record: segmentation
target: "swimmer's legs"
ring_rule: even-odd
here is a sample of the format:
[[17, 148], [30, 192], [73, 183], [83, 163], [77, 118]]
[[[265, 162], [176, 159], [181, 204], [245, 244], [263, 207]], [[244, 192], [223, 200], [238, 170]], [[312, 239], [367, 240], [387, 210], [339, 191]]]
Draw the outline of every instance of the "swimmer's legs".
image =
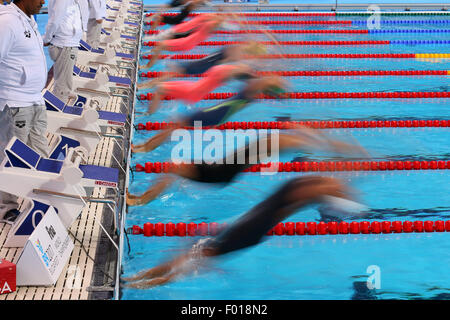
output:
[[163, 89], [161, 88], [163, 87], [158, 86], [156, 90], [153, 94], [153, 98], [152, 99], [149, 103], [147, 114], [151, 114], [155, 113], [158, 109], [160, 105], [161, 99], [165, 94]]

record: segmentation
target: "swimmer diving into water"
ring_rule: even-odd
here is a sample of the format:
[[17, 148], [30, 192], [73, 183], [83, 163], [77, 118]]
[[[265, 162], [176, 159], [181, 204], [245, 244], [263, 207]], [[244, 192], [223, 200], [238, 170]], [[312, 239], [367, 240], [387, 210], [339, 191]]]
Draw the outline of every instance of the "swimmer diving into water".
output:
[[232, 65], [218, 65], [213, 67], [205, 73], [204, 77], [197, 81], [185, 81], [181, 80], [175, 81], [169, 81], [163, 82], [158, 85], [156, 90], [153, 94], [153, 98], [149, 104], [147, 114], [152, 114], [158, 110], [162, 98], [169, 95], [172, 99], [181, 100], [188, 104], [192, 104], [198, 102], [209, 93], [226, 82], [232, 79], [250, 79], [256, 77], [256, 73], [248, 66], [244, 64], [234, 64]]
[[351, 206], [359, 205], [361, 211], [363, 206], [352, 200], [351, 190], [341, 182], [335, 178], [315, 176], [306, 176], [292, 179], [284, 184], [268, 198], [261, 202], [220, 232], [217, 236], [201, 239], [186, 253], [182, 254], [168, 262], [147, 270], [140, 272], [133, 276], [123, 278], [124, 286], [142, 289], [165, 284], [184, 274], [195, 270], [199, 263], [204, 262], [207, 258], [220, 256], [256, 245], [262, 241], [267, 232], [279, 223], [293, 214], [309, 205], [327, 203], [328, 199], [337, 199], [348, 202]]
[[[144, 205], [156, 198], [162, 192], [173, 183], [177, 176], [199, 182], [205, 183], [226, 184], [231, 183], [236, 176], [244, 170], [258, 163], [265, 162], [275, 152], [284, 152], [291, 149], [302, 150], [308, 149], [315, 150], [322, 150], [342, 155], [353, 155], [368, 156], [368, 152], [358, 145], [348, 144], [344, 142], [330, 139], [318, 130], [298, 126], [293, 135], [289, 134], [280, 134], [261, 139], [251, 143], [239, 150], [233, 152], [233, 158], [229, 155], [225, 156], [219, 163], [208, 164], [203, 161], [201, 164], [183, 164], [169, 168], [169, 173], [176, 176], [166, 175], [161, 178], [145, 192], [139, 196], [127, 193], [126, 203], [130, 206], [139, 205]], [[228, 159], [233, 159], [234, 163], [230, 164]], [[278, 145], [273, 147], [273, 141]]]
[[234, 114], [249, 105], [256, 98], [258, 94], [263, 93], [277, 95], [281, 94], [287, 86], [287, 82], [277, 75], [247, 80], [245, 88], [236, 95], [214, 106], [201, 109], [186, 117], [178, 121], [168, 129], [162, 131], [143, 143], [138, 145], [131, 145], [132, 153], [143, 152], [147, 152], [155, 149], [160, 145], [171, 135], [173, 131], [182, 127], [194, 127], [196, 121], [201, 121], [203, 126], [213, 126], [223, 123]]

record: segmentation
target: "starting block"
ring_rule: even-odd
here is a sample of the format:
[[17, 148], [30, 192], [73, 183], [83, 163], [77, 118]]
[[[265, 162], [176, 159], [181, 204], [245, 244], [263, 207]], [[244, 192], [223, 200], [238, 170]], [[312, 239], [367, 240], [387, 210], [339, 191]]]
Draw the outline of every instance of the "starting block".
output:
[[74, 79], [75, 86], [80, 87], [96, 90], [101, 90], [108, 91], [117, 87], [130, 89], [132, 83], [130, 78], [126, 77], [113, 76], [109, 74], [111, 70], [108, 65], [101, 65], [99, 69], [90, 68], [89, 72], [82, 71], [79, 67], [75, 65], [73, 71], [75, 76]]
[[138, 15], [142, 12], [141, 8], [133, 5], [128, 5], [130, 6], [124, 5], [120, 7], [113, 7], [107, 4], [106, 5], [107, 12], [114, 16], [120, 15]]
[[[77, 140], [81, 146], [85, 149], [88, 155], [93, 153], [102, 138], [102, 132], [99, 123], [100, 116], [98, 111], [91, 107], [82, 108], [73, 106], [67, 106], [49, 91], [47, 90], [43, 96], [47, 109], [47, 115], [48, 121], [47, 130], [52, 133], [65, 135], [72, 139]], [[54, 147], [59, 149], [66, 148], [65, 152], [66, 154], [69, 146], [74, 146], [71, 141], [66, 141], [66, 147]], [[58, 158], [60, 152], [56, 151], [59, 154], [53, 156]], [[56, 153], [54, 149], [50, 154]]]
[[58, 209], [59, 216], [65, 227], [69, 227], [78, 216], [86, 204], [82, 197], [86, 197], [86, 192], [81, 185], [83, 173], [79, 167], [80, 158], [73, 161], [68, 157], [63, 161], [54, 160], [43, 158], [21, 141], [14, 136], [10, 141], [5, 149], [5, 157], [0, 165], [0, 190], [15, 195], [19, 197], [33, 199], [48, 204]]
[[136, 55], [116, 51], [116, 45], [110, 43], [104, 48], [99, 49], [81, 50], [79, 51], [77, 59], [77, 64], [88, 66], [94, 63], [101, 63], [106, 64], [117, 65], [120, 63], [133, 63]]
[[100, 41], [101, 47], [105, 47], [108, 43], [125, 47], [125, 44], [132, 46], [132, 45], [137, 46], [137, 37], [132, 35], [124, 34], [120, 28], [115, 27], [108, 31], [102, 28], [101, 32]]
[[90, 154], [94, 151], [101, 139], [105, 136], [116, 138], [124, 138], [117, 135], [110, 135], [103, 132], [109, 127], [120, 128], [124, 128], [128, 122], [127, 115], [123, 113], [119, 113], [94, 109], [90, 104], [93, 101], [79, 95], [77, 100], [73, 106], [69, 106], [47, 90], [43, 96], [47, 109], [48, 124], [47, 131], [58, 134], [63, 134], [78, 141], [82, 147], [86, 149], [87, 153]]
[[30, 236], [44, 216], [50, 210], [54, 210], [56, 214], [58, 211], [57, 209], [49, 205], [39, 201], [30, 199], [24, 199], [23, 204], [19, 207], [20, 215], [16, 219], [10, 229], [8, 233], [7, 238], [3, 246], [6, 247], [23, 247]]

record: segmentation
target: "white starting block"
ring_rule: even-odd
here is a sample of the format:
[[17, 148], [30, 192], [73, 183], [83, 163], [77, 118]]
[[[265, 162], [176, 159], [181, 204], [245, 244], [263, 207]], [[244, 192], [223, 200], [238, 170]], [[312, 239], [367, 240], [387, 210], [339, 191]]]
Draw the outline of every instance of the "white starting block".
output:
[[[78, 96], [77, 100], [73, 106], [68, 106], [48, 90], [43, 93], [43, 96], [47, 109], [48, 124], [47, 131], [57, 134], [62, 134], [78, 141], [83, 148], [86, 149], [88, 155], [92, 154], [103, 136], [109, 136], [103, 132], [109, 127], [122, 128], [127, 124], [127, 114], [100, 110], [94, 108], [91, 104], [93, 100]], [[73, 144], [68, 147], [76, 147]], [[120, 138], [118, 136], [113, 137]]]
[[[118, 169], [93, 165], [87, 165], [81, 164], [82, 158], [76, 152], [75, 148], [69, 148], [65, 156], [64, 160], [53, 159], [40, 157], [39, 154], [25, 144], [20, 140], [14, 137], [10, 142], [5, 150], [8, 159], [12, 154], [14, 159], [14, 165], [11, 161], [11, 166], [20, 167], [28, 166], [33, 171], [38, 171], [55, 174], [65, 174], [64, 179], [73, 185], [77, 183], [86, 188], [102, 186], [113, 188], [118, 188]], [[34, 159], [39, 159], [33, 167]]]
[[104, 29], [103, 28], [101, 32], [100, 41], [99, 39], [102, 48], [106, 46], [108, 44], [112, 44], [118, 46], [124, 47], [124, 44], [133, 45], [137, 46], [136, 36], [128, 35], [121, 30], [120, 28], [116, 27], [115, 27], [108, 31]]
[[[0, 190], [24, 198], [34, 199], [41, 202], [49, 204], [58, 209], [60, 218], [65, 227], [69, 227], [78, 216], [86, 203], [79, 196], [86, 196], [86, 192], [80, 183], [83, 175], [77, 164], [69, 160], [56, 163], [52, 160], [45, 159], [41, 157], [33, 150], [14, 136], [8, 144], [5, 150], [6, 156], [0, 165]], [[71, 195], [67, 197], [56, 196], [62, 194]], [[45, 189], [46, 193], [38, 192]]]
[[57, 209], [49, 205], [39, 201], [30, 199], [24, 199], [23, 204], [19, 207], [20, 215], [16, 219], [10, 229], [8, 233], [7, 238], [3, 246], [6, 247], [23, 247], [30, 236], [44, 216], [48, 211], [53, 210], [57, 213]]
[[55, 284], [68, 261], [73, 250], [74, 245], [67, 231], [53, 208], [50, 207], [27, 240], [16, 265], [16, 282], [17, 286], [50, 286]]
[[127, 20], [125, 16], [121, 14], [118, 14], [114, 19], [106, 18], [105, 18], [103, 22], [102, 27], [107, 28], [121, 27], [122, 28], [139, 28], [139, 23], [134, 21]]
[[128, 9], [135, 9], [142, 10], [143, 8], [142, 1], [129, 1], [125, 0], [121, 1], [117, 0], [113, 0], [111, 1], [107, 1], [107, 5], [110, 9], [108, 10], [115, 9], [119, 9], [123, 7], [124, 7]]
[[66, 157], [63, 161], [41, 157], [39, 154], [15, 137], [8, 144], [5, 150], [6, 156], [0, 167], [0, 190], [25, 198], [29, 198], [49, 204], [58, 209], [60, 218], [65, 227], [69, 227], [78, 216], [84, 206], [86, 195], [86, 188], [100, 187], [117, 188], [119, 176], [118, 169], [91, 165], [80, 164], [82, 159], [73, 148], [69, 148]]
[[119, 15], [138, 16], [139, 16], [142, 11], [141, 7], [139, 7], [132, 5], [129, 6], [125, 5], [118, 7], [113, 7], [107, 4], [106, 3], [106, 7], [108, 15], [111, 16], [115, 17]]
[[73, 71], [75, 76], [73, 80], [77, 88], [84, 88], [96, 90], [108, 91], [117, 87], [129, 89], [131, 86], [132, 82], [130, 78], [110, 75], [111, 71], [111, 67], [107, 65], [101, 65], [96, 69], [90, 67], [89, 72], [82, 71], [79, 67], [75, 65]]
[[116, 51], [116, 45], [108, 43], [106, 47], [97, 49], [92, 49], [88, 51], [80, 50], [78, 53], [77, 64], [88, 66], [95, 62], [100, 63], [106, 64], [117, 65], [120, 63], [133, 63], [136, 58], [134, 54], [130, 54]]
[[[98, 123], [99, 119], [99, 111], [98, 111], [91, 107], [82, 108], [73, 106], [67, 106], [49, 91], [47, 90], [43, 95], [47, 110], [47, 130], [52, 133], [65, 135], [78, 141], [80, 145], [85, 149], [87, 154], [89, 155], [95, 152], [97, 146], [102, 138], [101, 129]], [[69, 140], [65, 145], [74, 147]], [[55, 148], [52, 149], [51, 155], [55, 152]], [[65, 152], [67, 155], [68, 150], [66, 146]], [[61, 149], [61, 147], [57, 147], [56, 148]], [[57, 155], [55, 159], [59, 158]]]

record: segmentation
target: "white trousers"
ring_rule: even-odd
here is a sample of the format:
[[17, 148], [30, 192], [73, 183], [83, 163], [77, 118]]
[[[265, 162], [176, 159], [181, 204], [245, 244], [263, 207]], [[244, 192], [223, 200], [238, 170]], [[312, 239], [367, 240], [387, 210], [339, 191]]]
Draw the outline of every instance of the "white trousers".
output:
[[59, 98], [63, 101], [67, 103], [69, 96], [73, 95], [74, 88], [73, 85], [73, 69], [75, 65], [78, 54], [78, 47], [58, 47], [51, 45], [49, 47], [49, 54], [51, 58], [54, 62], [53, 68], [54, 80], [54, 84], [52, 92]]
[[[48, 141], [46, 137], [47, 121], [47, 114], [45, 105], [39, 105], [30, 107], [16, 108], [9, 108], [7, 105], [0, 114], [0, 163], [4, 157], [4, 149], [14, 135], [44, 157], [48, 157]], [[7, 211], [18, 207], [17, 200], [17, 196], [0, 191], [0, 220]], [[2, 181], [0, 183], [6, 183]]]

